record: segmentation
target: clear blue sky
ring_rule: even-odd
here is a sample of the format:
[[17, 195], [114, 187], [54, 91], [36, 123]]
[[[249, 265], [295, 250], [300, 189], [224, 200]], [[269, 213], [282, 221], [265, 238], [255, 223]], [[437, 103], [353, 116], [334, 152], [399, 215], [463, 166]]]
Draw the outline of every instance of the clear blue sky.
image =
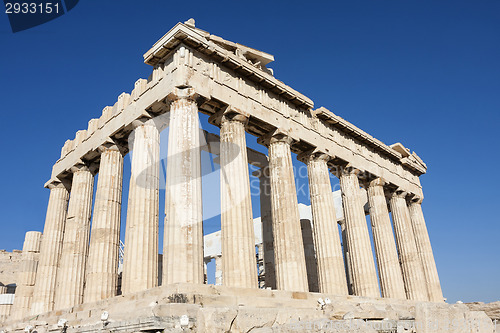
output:
[[[373, 1], [272, 1], [257, 3], [234, 1], [82, 1], [69, 13], [44, 25], [12, 35], [5, 13], [0, 13], [1, 62], [0, 103], [3, 117], [0, 138], [2, 149], [0, 207], [0, 249], [21, 249], [25, 231], [42, 230], [49, 192], [43, 186], [66, 138], [72, 139], [76, 130], [86, 128], [89, 118], [98, 118], [104, 106], [113, 104], [121, 91], [130, 92], [136, 79], [149, 76], [151, 68], [142, 62], [142, 54], [176, 23], [194, 17], [198, 27], [220, 36], [273, 54], [277, 60], [270, 64], [276, 77], [312, 99], [317, 107], [324, 106], [386, 143], [401, 142], [419, 154], [428, 165], [428, 174], [421, 177], [425, 198], [423, 205], [445, 296], [451, 301], [500, 301], [500, 220], [498, 215], [500, 182], [496, 171], [500, 164], [498, 130], [500, 116], [500, 1]], [[298, 198], [306, 204], [308, 198]]]

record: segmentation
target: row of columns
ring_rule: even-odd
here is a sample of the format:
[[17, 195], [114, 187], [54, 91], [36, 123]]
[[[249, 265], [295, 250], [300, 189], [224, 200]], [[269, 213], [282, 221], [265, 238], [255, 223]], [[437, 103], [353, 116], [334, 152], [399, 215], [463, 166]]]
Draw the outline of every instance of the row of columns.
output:
[[[79, 165], [72, 169], [71, 195], [63, 184], [52, 184], [44, 231], [39, 272], [33, 297], [32, 315], [115, 296], [117, 292], [119, 239], [123, 170], [123, 150], [111, 140], [100, 148], [101, 156], [91, 232], [90, 225], [94, 177], [87, 165]], [[203, 247], [201, 185], [201, 161], [200, 157], [198, 111], [191, 89], [179, 89], [171, 105], [171, 119], [169, 137], [169, 162], [167, 172], [167, 183], [165, 233], [163, 281], [167, 283], [184, 282], [203, 283]], [[122, 289], [125, 294], [152, 288], [158, 285], [159, 174], [159, 132], [153, 121], [145, 119], [134, 122], [135, 130], [130, 143], [132, 147], [132, 163], [126, 226]]]
[[[111, 141], [101, 147], [101, 157], [91, 233], [90, 224], [94, 175], [84, 164], [72, 168], [73, 176], [70, 194], [62, 184], [52, 184], [40, 254], [40, 260], [32, 303], [32, 315], [111, 297], [116, 294], [123, 167], [123, 154], [119, 146]], [[198, 110], [193, 89], [177, 89], [171, 97], [165, 216], [163, 283], [204, 283], [200, 139]], [[401, 192], [390, 200], [397, 243], [395, 248], [382, 181], [371, 182], [368, 190], [382, 296], [413, 299], [441, 301], [440, 286], [420, 203], [411, 203], [409, 209]], [[285, 290], [308, 291], [307, 273], [292, 163], [291, 149], [292, 139], [284, 132], [276, 131], [262, 140], [269, 148], [269, 173], [261, 172], [261, 197], [266, 285]], [[257, 288], [258, 284], [245, 132], [248, 115], [238, 109], [228, 107], [210, 119], [221, 128], [221, 186], [222, 282], [231, 287]], [[158, 286], [159, 164], [159, 131], [151, 119], [135, 122], [126, 227], [122, 290], [124, 295]], [[348, 288], [330, 183], [327, 154], [315, 151], [303, 156], [308, 166], [313, 222], [313, 232], [318, 269], [319, 291], [347, 296]], [[360, 187], [357, 175], [345, 168], [340, 177], [345, 220], [345, 235], [352, 288], [354, 295], [379, 297], [379, 288], [364, 211], [359, 196]], [[428, 293], [425, 286], [433, 286]]]

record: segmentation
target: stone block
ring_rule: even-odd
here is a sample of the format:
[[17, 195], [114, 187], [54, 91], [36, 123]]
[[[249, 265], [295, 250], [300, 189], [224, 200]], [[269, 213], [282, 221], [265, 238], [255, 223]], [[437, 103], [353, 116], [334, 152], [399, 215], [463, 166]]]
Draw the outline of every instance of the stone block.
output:
[[213, 333], [230, 332], [231, 330], [231, 325], [233, 321], [236, 317], [238, 313], [237, 309], [226, 307], [222, 307], [218, 308], [200, 308], [197, 315], [197, 328], [199, 332]]

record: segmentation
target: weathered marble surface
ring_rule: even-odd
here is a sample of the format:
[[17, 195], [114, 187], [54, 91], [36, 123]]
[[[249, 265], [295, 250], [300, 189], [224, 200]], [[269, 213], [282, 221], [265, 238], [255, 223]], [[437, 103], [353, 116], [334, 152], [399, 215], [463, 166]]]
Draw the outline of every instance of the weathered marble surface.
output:
[[134, 132], [134, 139], [132, 157], [126, 227], [122, 288], [123, 294], [132, 293], [158, 286], [159, 199], [159, 176], [160, 134], [153, 121], [149, 121], [143, 124], [138, 124]]
[[[62, 319], [66, 320], [66, 332], [96, 332], [104, 328], [111, 331], [134, 332], [152, 330], [156, 331], [181, 332], [299, 332], [304, 331], [321, 332], [328, 331], [324, 325], [337, 325], [338, 329], [331, 332], [381, 332], [373, 328], [384, 322], [393, 329], [397, 327], [416, 327], [415, 333], [493, 333], [493, 322], [482, 312], [470, 311], [466, 305], [460, 304], [453, 305], [378, 298], [337, 296], [329, 294], [253, 289], [255, 288], [231, 288], [223, 286], [184, 284], [173, 284], [167, 286], [154, 288], [149, 290], [99, 301], [41, 315], [27, 322], [9, 321], [0, 325], [0, 329], [10, 332], [23, 332], [28, 323], [39, 333], [61, 330], [56, 324]], [[102, 313], [107, 311], [107, 319], [103, 320]], [[313, 330], [314, 325], [322, 325]], [[325, 305], [327, 299], [332, 302]]]

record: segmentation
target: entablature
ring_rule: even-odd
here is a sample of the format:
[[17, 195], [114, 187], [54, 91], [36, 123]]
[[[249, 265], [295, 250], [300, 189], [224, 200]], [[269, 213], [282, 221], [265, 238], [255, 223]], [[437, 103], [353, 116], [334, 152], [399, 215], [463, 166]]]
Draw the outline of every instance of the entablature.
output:
[[[71, 169], [78, 161], [97, 162], [100, 155], [98, 148], [111, 138], [124, 144], [134, 127], [133, 122], [139, 119], [153, 118], [169, 111], [168, 95], [178, 88], [190, 87], [196, 92], [200, 112], [211, 115], [229, 106], [237, 107], [248, 115], [247, 131], [259, 138], [278, 129], [285, 130], [296, 138], [292, 146], [292, 151], [298, 154], [317, 148], [331, 155], [335, 163], [347, 163], [378, 177], [382, 177], [396, 186], [421, 197], [422, 192], [418, 176], [426, 172], [426, 165], [415, 153], [411, 153], [400, 144], [388, 146], [325, 108], [313, 109], [312, 101], [294, 90], [251, 62], [231, 51], [232, 46], [237, 48], [239, 44], [221, 46], [224, 40], [216, 42], [198, 29], [179, 23], [156, 43], [145, 55], [145, 62], [155, 67], [148, 80], [142, 79], [137, 80], [131, 93], [122, 93], [113, 107], [104, 107], [101, 118], [90, 120], [87, 130], [77, 132], [75, 139], [66, 141], [61, 153], [61, 158], [54, 164], [51, 181], [70, 177]], [[262, 53], [261, 57], [265, 58], [261, 66], [272, 57]]]
[[[241, 55], [230, 51], [220, 45], [223, 41], [229, 43], [223, 39], [209, 34], [199, 29], [194, 28], [182, 23], [178, 23], [154, 45], [149, 51], [144, 54], [144, 63], [155, 66], [166, 60], [181, 43], [208, 56], [224, 66], [232, 70], [267, 89], [273, 92], [294, 104], [311, 109], [314, 105], [310, 99], [273, 77], [269, 70], [266, 70], [265, 64], [275, 58], [263, 52], [246, 47]], [[249, 53], [256, 59], [260, 59], [258, 64], [245, 57], [245, 53]], [[238, 44], [234, 43], [236, 49], [238, 49]]]

